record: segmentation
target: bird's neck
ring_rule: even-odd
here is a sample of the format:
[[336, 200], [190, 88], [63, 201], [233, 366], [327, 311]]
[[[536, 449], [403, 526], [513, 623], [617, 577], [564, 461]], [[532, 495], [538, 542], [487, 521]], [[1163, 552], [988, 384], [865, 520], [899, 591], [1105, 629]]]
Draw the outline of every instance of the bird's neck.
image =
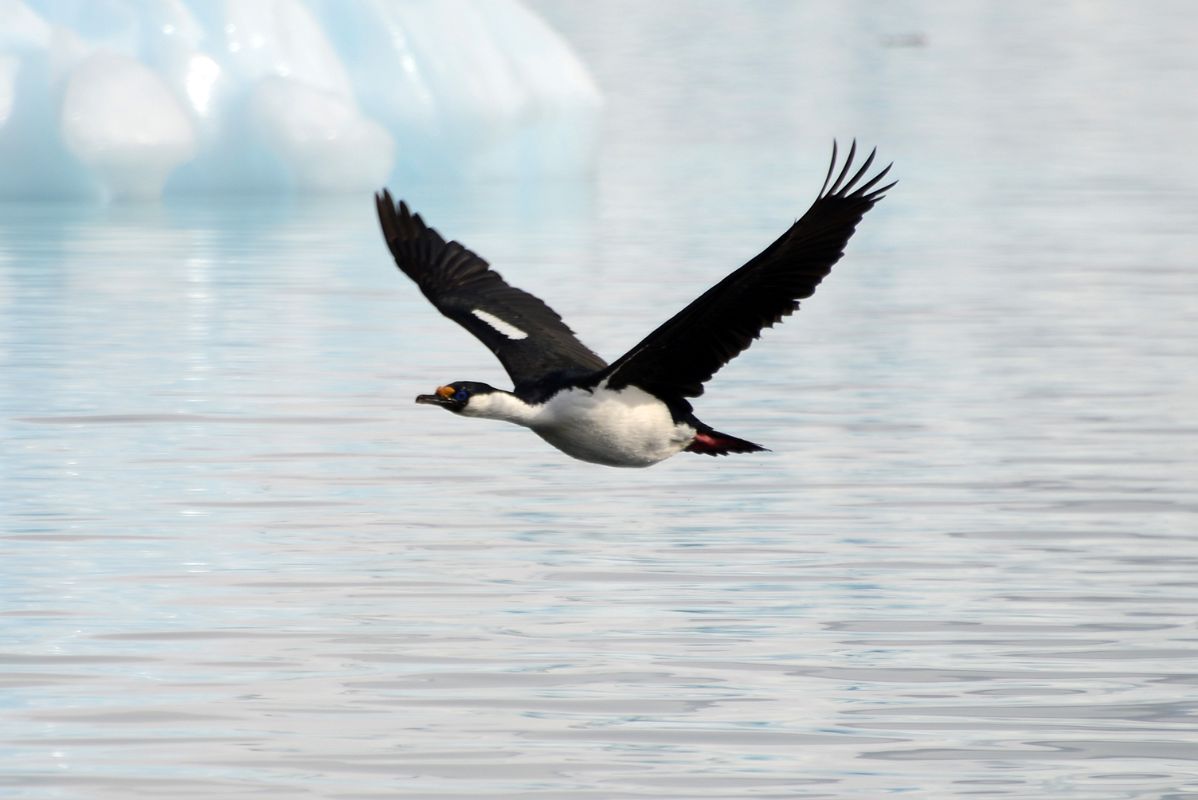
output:
[[460, 412], [464, 416], [468, 416], [500, 420], [528, 427], [533, 425], [543, 408], [541, 404], [531, 405], [510, 392], [496, 391], [472, 397], [467, 407]]

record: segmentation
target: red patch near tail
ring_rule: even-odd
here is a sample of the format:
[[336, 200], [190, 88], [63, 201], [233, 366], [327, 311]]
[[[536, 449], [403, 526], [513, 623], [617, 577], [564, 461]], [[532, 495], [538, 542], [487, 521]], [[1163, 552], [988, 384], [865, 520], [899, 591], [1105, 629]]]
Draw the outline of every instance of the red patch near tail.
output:
[[715, 431], [708, 432], [698, 432], [692, 442], [685, 448], [687, 452], [699, 453], [714, 456], [731, 454], [764, 451], [768, 449], [754, 443]]

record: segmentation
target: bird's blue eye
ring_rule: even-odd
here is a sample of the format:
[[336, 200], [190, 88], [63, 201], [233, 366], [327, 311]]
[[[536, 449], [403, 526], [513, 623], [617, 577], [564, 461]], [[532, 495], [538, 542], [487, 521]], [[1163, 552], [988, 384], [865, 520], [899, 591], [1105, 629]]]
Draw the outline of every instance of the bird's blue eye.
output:
[[458, 402], [466, 402], [470, 395], [468, 391], [464, 389], [459, 389], [453, 394], [453, 399]]

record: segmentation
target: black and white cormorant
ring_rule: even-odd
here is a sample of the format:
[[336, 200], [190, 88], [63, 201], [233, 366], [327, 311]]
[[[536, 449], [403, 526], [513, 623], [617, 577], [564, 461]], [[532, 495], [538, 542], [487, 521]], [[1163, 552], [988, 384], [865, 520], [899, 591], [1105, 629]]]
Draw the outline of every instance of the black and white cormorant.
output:
[[610, 365], [580, 342], [556, 312], [534, 295], [511, 286], [481, 258], [456, 241], [447, 242], [402, 200], [397, 206], [386, 189], [375, 197], [384, 238], [398, 265], [442, 314], [463, 326], [496, 355], [514, 383], [512, 392], [471, 381], [453, 381], [415, 399], [417, 403], [437, 405], [458, 415], [503, 420], [527, 427], [573, 458], [605, 465], [625, 467], [647, 467], [683, 451], [713, 455], [762, 451], [765, 447], [715, 430], [695, 417], [688, 399], [702, 395], [704, 383], [757, 338], [763, 328], [774, 325], [798, 309], [837, 262], [861, 218], [895, 183], [876, 188], [891, 166], [866, 179], [875, 152], [853, 173], [855, 142], [838, 174], [835, 142], [827, 177], [812, 207], [775, 242], [684, 308]]

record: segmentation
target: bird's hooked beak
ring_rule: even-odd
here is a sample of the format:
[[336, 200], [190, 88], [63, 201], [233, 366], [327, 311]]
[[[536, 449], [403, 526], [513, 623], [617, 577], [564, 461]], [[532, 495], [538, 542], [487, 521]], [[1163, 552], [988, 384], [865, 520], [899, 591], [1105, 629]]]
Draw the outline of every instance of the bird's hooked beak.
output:
[[450, 409], [459, 408], [465, 404], [453, 399], [456, 390], [450, 386], [442, 386], [437, 388], [434, 394], [423, 394], [417, 396], [415, 402], [418, 404], [427, 404], [436, 405]]

